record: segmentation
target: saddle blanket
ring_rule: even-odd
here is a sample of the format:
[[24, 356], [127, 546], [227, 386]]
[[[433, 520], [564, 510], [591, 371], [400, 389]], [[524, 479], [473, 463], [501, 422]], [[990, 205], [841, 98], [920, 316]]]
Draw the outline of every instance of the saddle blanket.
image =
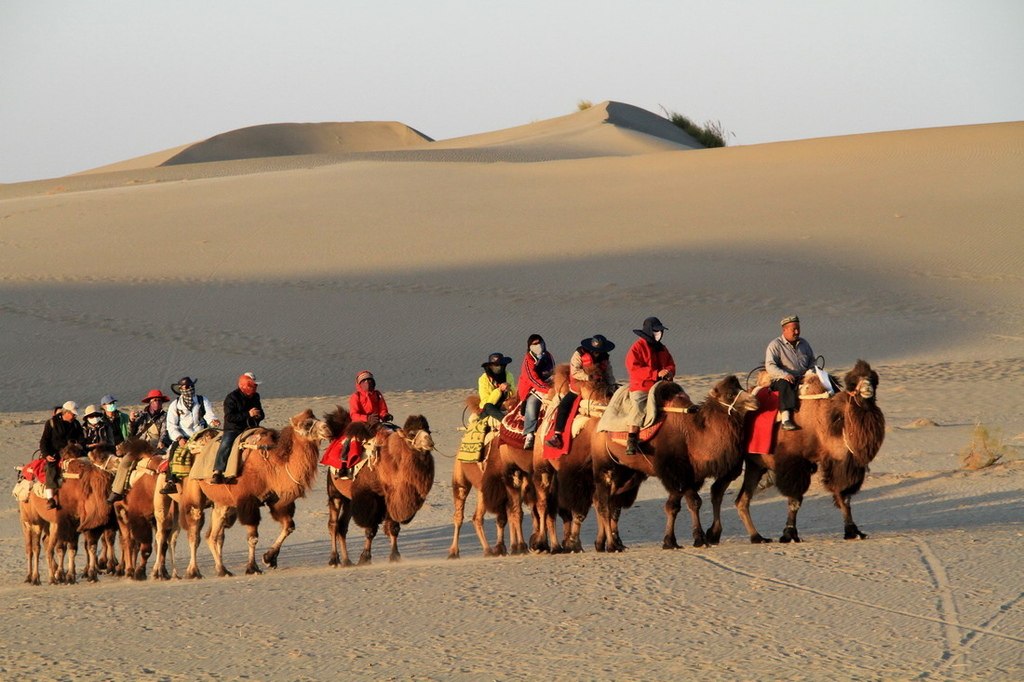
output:
[[779, 394], [765, 387], [756, 387], [753, 392], [759, 403], [759, 408], [753, 412], [747, 415], [746, 432], [746, 453], [770, 455], [774, 450], [779, 402]]
[[[188, 478], [204, 480], [210, 478], [213, 474], [216, 455], [222, 436], [222, 432], [217, 432], [211, 440], [207, 442], [199, 449], [188, 475]], [[247, 454], [248, 450], [240, 447], [256, 432], [265, 429], [250, 429], [241, 433], [235, 440], [232, 446], [225, 470], [223, 474], [227, 478], [237, 477], [241, 471], [242, 464], [247, 455], [241, 454], [244, 449]]]
[[[628, 385], [623, 385], [615, 391], [597, 426], [597, 431], [614, 432], [628, 432], [630, 418], [635, 409], [635, 404], [631, 397]], [[663, 382], [657, 382], [649, 390], [645, 413], [640, 426], [644, 428], [652, 426], [657, 418], [657, 406], [654, 397], [655, 389]]]

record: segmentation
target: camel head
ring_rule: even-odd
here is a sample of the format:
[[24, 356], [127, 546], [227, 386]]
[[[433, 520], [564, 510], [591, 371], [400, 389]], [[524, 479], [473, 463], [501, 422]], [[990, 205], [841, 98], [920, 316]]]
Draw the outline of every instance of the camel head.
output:
[[853, 369], [844, 376], [844, 383], [846, 391], [852, 395], [856, 394], [867, 401], [875, 398], [877, 387], [879, 381], [878, 374], [872, 369], [868, 363], [859, 358]]
[[403, 431], [412, 448], [421, 452], [427, 452], [434, 449], [434, 443], [426, 417], [419, 415], [410, 415], [403, 426]]
[[329, 427], [325, 422], [317, 419], [311, 409], [307, 409], [291, 418], [290, 423], [295, 433], [300, 436], [308, 440], [330, 440], [331, 434]]
[[759, 403], [754, 395], [742, 388], [739, 379], [734, 375], [730, 374], [723, 378], [710, 392], [709, 397], [727, 408], [730, 415], [735, 413], [741, 416], [747, 413], [758, 409]]

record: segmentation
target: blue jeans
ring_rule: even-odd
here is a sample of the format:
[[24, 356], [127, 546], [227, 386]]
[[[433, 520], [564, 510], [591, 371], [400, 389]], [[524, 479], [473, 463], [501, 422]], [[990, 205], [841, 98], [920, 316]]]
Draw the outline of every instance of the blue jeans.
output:
[[542, 399], [534, 393], [530, 393], [526, 399], [524, 411], [524, 435], [534, 434], [537, 430], [539, 413], [542, 403]]
[[226, 467], [230, 454], [231, 448], [234, 442], [240, 434], [240, 432], [227, 431], [225, 430], [222, 435], [218, 451], [217, 452], [214, 465], [214, 471], [223, 473]]

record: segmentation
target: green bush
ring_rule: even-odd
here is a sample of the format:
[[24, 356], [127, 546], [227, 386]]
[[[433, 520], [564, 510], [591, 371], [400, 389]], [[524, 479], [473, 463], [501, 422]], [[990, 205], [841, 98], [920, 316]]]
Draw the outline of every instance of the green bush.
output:
[[696, 123], [691, 119], [679, 113], [670, 111], [661, 107], [667, 119], [706, 147], [710, 148], [723, 147], [727, 146], [727, 140], [732, 134], [726, 130], [720, 121], [707, 121], [702, 125]]

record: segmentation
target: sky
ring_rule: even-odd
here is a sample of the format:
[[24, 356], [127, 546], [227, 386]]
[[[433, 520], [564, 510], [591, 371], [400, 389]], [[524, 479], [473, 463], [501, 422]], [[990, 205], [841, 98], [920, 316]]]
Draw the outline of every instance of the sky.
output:
[[572, 113], [580, 101], [617, 100], [663, 114], [662, 108], [702, 121], [719, 121], [735, 145], [902, 129], [1024, 120], [1024, 3], [1020, 0], [880, 0], [799, 2], [654, 0], [520, 0], [508, 3], [480, 0], [279, 0], [176, 0], [170, 3], [111, 0], [0, 0], [0, 183], [57, 177], [198, 141], [235, 129], [265, 123], [397, 120], [437, 140], [487, 132]]

